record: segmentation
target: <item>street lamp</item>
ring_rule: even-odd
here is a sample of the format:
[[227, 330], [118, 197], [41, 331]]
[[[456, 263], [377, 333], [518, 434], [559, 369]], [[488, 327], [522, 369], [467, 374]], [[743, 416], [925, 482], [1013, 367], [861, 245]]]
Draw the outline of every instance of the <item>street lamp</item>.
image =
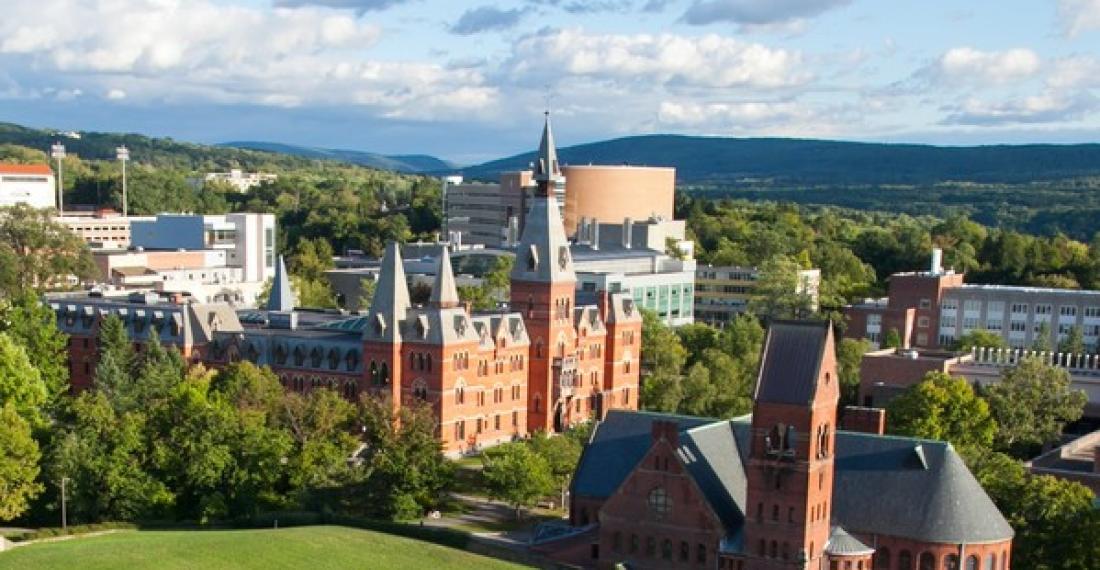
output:
[[61, 477], [61, 494], [62, 528], [67, 530], [67, 505], [66, 482], [70, 479], [67, 477]]
[[60, 142], [56, 142], [51, 147], [51, 157], [57, 160], [58, 169], [57, 186], [57, 203], [59, 216], [63, 216], [63, 160], [66, 155], [65, 147]]
[[121, 162], [122, 174], [122, 201], [123, 215], [125, 218], [128, 214], [127, 185], [127, 181], [126, 164], [130, 157], [129, 151], [124, 144], [121, 146], [117, 147], [116, 152], [117, 159]]

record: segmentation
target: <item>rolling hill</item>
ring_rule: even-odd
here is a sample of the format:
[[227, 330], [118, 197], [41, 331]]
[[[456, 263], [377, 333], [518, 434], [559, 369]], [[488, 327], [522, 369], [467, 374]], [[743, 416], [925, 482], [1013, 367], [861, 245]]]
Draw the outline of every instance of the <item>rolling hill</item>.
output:
[[314, 159], [331, 159], [379, 169], [408, 173], [419, 173], [444, 171], [454, 168], [453, 164], [433, 156], [425, 155], [385, 155], [363, 151], [299, 146], [279, 143], [252, 141], [236, 141], [223, 143], [219, 146], [279, 153]]
[[[676, 167], [678, 184], [721, 185], [744, 182], [767, 186], [805, 185], [809, 186], [884, 185], [893, 184], [924, 185], [942, 182], [1018, 183], [1100, 176], [1100, 144], [1056, 145], [1011, 145], [956, 147], [909, 144], [887, 144], [775, 138], [729, 138], [668, 135], [645, 135], [559, 148], [561, 164], [627, 164]], [[533, 151], [461, 169], [462, 173], [469, 179], [494, 180], [503, 171], [527, 168], [535, 156]]]

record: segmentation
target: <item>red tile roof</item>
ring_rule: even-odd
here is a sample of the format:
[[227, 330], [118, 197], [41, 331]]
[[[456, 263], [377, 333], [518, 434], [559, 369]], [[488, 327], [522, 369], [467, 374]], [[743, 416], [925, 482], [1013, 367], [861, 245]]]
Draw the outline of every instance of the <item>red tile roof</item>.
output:
[[28, 174], [49, 175], [53, 174], [52, 170], [47, 164], [16, 164], [0, 163], [0, 174]]

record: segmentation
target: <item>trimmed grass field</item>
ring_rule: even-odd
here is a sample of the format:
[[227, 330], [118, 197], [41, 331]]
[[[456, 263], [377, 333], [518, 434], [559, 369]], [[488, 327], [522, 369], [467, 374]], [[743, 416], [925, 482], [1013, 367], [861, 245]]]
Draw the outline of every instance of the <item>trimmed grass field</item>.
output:
[[0, 554], [0, 569], [34, 570], [39, 569], [124, 570], [157, 569], [319, 569], [444, 569], [510, 570], [525, 567], [433, 544], [369, 531], [333, 526], [315, 526], [270, 530], [189, 531], [125, 531], [104, 535], [28, 545]]

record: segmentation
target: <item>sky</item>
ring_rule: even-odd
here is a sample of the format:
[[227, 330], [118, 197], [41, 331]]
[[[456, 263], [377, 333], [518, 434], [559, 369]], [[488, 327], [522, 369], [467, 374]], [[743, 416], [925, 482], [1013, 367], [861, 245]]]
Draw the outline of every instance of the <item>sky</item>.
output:
[[255, 140], [396, 154], [426, 153], [468, 164], [530, 150], [537, 144], [544, 109], [552, 109], [557, 142], [563, 146], [629, 135], [659, 133], [730, 136], [780, 136], [956, 145], [1039, 142], [1097, 142], [1100, 136], [1100, 0], [472, 0], [0, 0], [0, 120], [44, 128], [133, 132], [206, 143]]

